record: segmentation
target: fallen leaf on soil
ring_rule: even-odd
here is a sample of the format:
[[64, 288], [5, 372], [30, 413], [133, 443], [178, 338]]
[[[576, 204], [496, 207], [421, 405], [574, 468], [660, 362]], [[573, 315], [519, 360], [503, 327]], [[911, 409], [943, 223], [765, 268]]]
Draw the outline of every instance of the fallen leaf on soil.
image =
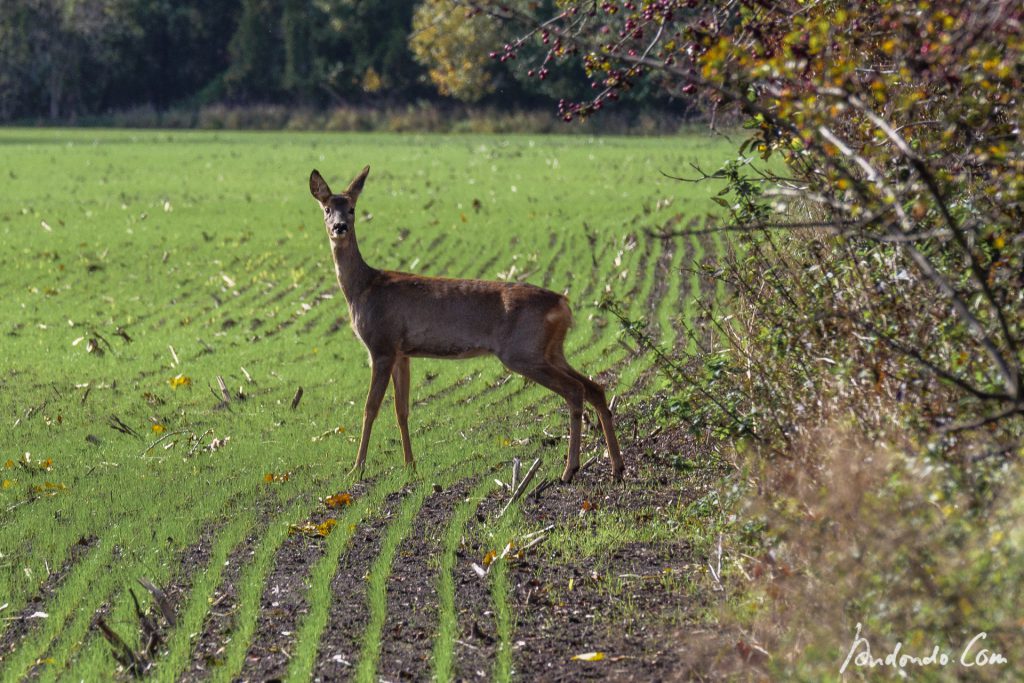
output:
[[352, 499], [351, 495], [347, 493], [339, 493], [325, 498], [325, 506], [331, 509], [335, 509], [351, 505]]
[[496, 558], [497, 556], [496, 552], [492, 550], [485, 554], [482, 560], [484, 567], [488, 567]]
[[315, 524], [310, 522], [300, 525], [289, 525], [289, 535], [300, 534], [316, 537], [324, 537], [328, 536], [337, 524], [337, 520], [333, 518], [329, 518], [320, 524]]
[[267, 483], [280, 482], [287, 482], [290, 478], [290, 473], [275, 474], [271, 472], [267, 472], [264, 477], [264, 481]]
[[573, 656], [571, 659], [577, 661], [595, 662], [603, 660], [606, 655], [602, 652], [590, 652]]

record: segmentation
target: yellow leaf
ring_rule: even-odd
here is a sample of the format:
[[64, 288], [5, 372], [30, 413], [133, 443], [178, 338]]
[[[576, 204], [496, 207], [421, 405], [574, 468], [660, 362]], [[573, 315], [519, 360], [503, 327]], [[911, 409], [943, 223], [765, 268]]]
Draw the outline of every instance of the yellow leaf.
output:
[[13, 487], [15, 482], [11, 480], [7, 479], [4, 479], [0, 485], [0, 488], [4, 489], [8, 489]]
[[602, 652], [589, 652], [573, 656], [571, 659], [578, 661], [595, 662], [603, 660], [606, 655]]
[[492, 550], [485, 554], [483, 558], [482, 562], [485, 567], [489, 566], [496, 558], [497, 556], [496, 552]]
[[351, 505], [352, 499], [351, 495], [347, 493], [338, 493], [325, 499], [325, 505], [329, 508], [335, 509], [350, 505]]
[[164, 432], [165, 431], [165, 427], [163, 425], [159, 424], [154, 424], [151, 429], [154, 433], [159, 434]]
[[4, 467], [7, 469], [12, 469], [15, 465], [15, 461], [14, 463], [13, 459], [8, 459], [5, 463]]
[[192, 382], [191, 378], [182, 374], [179, 374], [174, 377], [169, 379], [169, 383], [172, 388], [176, 389], [181, 386], [190, 386]]

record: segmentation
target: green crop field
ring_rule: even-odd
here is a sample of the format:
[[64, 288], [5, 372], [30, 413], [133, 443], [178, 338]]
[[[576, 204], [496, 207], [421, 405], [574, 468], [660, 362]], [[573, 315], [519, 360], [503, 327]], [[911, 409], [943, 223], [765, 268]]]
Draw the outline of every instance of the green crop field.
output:
[[[713, 168], [732, 155], [735, 144], [700, 135], [653, 139], [0, 129], [0, 511], [0, 679], [108, 680], [119, 667], [96, 623], [99, 618], [136, 650], [144, 649], [133, 597], [159, 616], [140, 578], [162, 587], [176, 617], [144, 660], [157, 680], [305, 679], [328, 672], [369, 682], [388, 673], [397, 645], [395, 592], [406, 578], [431, 591], [425, 634], [407, 666], [417, 678], [469, 677], [467, 632], [478, 626], [494, 640], [483, 674], [499, 681], [517, 678], [522, 631], [508, 558], [479, 580], [469, 563], [484, 564], [475, 547], [501, 549], [552, 522], [519, 510], [496, 517], [508, 496], [493, 479], [509, 480], [512, 459], [543, 459], [537, 482], [562, 472], [568, 418], [562, 400], [486, 358], [460, 361], [413, 359], [411, 427], [418, 470], [405, 470], [389, 396], [376, 424], [363, 481], [350, 477], [369, 374], [367, 354], [350, 330], [318, 207], [307, 191], [309, 171], [317, 167], [337, 191], [366, 163], [373, 167], [358, 206], [357, 230], [363, 255], [375, 267], [454, 277], [523, 279], [568, 294], [577, 321], [566, 345], [570, 363], [605, 383], [622, 417], [659, 387], [647, 356], [632, 354], [615, 321], [596, 306], [604, 295], [618, 299], [665, 346], [683, 346], [698, 281], [686, 267], [707, 250], [700, 242], [652, 239], [644, 231], [710, 212], [715, 186], [678, 183], [660, 173], [685, 173], [691, 161]], [[614, 509], [599, 510], [585, 535], [560, 525], [536, 552], [589, 557], [626, 542], [682, 537], [692, 508], [680, 504], [664, 519], [641, 523]], [[637, 478], [615, 488], [603, 459], [590, 471], [601, 491], [641, 492]], [[479, 583], [480, 624], [466, 620], [465, 582]], [[604, 449], [593, 425], [585, 430], [583, 461]], [[621, 433], [628, 468], [636, 469], [635, 434]], [[352, 503], [328, 510], [322, 499], [344, 491]]]

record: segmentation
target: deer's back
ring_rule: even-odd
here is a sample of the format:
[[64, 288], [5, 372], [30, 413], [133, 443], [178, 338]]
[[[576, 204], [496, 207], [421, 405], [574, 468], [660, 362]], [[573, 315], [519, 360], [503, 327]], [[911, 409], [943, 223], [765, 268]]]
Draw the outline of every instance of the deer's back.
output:
[[492, 353], [500, 356], [510, 344], [519, 347], [538, 343], [537, 331], [552, 324], [559, 324], [569, 313], [563, 295], [530, 284], [430, 277], [380, 270], [372, 284], [358, 300], [350, 303], [353, 328], [370, 350], [393, 351], [406, 355], [450, 358], [467, 357]]

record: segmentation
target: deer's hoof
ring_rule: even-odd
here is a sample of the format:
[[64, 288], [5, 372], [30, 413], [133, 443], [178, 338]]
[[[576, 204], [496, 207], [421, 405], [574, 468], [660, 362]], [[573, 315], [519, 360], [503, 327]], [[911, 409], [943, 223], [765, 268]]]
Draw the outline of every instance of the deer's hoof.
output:
[[561, 483], [566, 484], [571, 483], [578, 469], [578, 468], [564, 470], [561, 476]]

